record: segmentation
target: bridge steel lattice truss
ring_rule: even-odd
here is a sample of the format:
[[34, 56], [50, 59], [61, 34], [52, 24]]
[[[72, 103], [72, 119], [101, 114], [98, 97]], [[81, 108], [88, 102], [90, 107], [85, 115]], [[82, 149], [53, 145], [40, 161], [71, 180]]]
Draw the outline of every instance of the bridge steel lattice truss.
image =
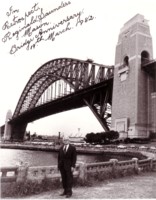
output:
[[[11, 135], [12, 139], [23, 139], [26, 128], [28, 123], [46, 116], [72, 109], [79, 108], [84, 106], [88, 106], [94, 114], [106, 132], [108, 131], [110, 126], [111, 111], [112, 95], [113, 81], [113, 77], [114, 67], [95, 63], [91, 60], [81, 60], [69, 58], [58, 58], [50, 61], [41, 66], [31, 77], [24, 89], [20, 97], [12, 118], [9, 123], [11, 124], [12, 131]], [[59, 92], [57, 97], [53, 97], [52, 94], [53, 86], [60, 80], [64, 82], [64, 93], [62, 94]], [[47, 96], [48, 97], [44, 96], [45, 101], [41, 100], [46, 91], [50, 90], [51, 87], [51, 97]], [[67, 87], [70, 88], [70, 92], [67, 91]]]

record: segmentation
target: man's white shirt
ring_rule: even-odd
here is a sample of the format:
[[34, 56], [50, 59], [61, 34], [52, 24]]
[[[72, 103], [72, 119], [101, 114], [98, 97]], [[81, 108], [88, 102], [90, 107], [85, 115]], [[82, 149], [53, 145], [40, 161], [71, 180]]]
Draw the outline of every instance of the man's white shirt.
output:
[[67, 152], [69, 145], [70, 144], [68, 144], [64, 146], [64, 151]]

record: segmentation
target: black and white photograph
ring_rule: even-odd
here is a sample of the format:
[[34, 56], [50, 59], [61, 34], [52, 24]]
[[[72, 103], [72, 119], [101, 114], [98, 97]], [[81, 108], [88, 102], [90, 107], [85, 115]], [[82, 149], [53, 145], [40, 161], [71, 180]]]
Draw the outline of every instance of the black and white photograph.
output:
[[156, 53], [156, 0], [150, 0], [31, 0], [26, 1], [14, 0], [6, 0], [1, 2], [0, 15], [0, 50], [1, 54], [0, 83], [0, 199], [7, 199], [140, 199], [156, 199], [156, 193]]

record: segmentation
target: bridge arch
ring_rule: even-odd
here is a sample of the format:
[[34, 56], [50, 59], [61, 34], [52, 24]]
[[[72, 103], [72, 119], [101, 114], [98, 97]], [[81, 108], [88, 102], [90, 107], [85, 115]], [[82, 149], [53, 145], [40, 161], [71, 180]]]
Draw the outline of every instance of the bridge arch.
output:
[[[34, 108], [36, 104], [40, 97], [43, 93], [49, 86], [50, 85], [57, 81], [61, 79], [67, 82], [74, 90], [75, 91], [82, 89], [90, 85], [101, 82], [102, 81], [109, 78], [112, 74], [112, 67], [91, 63], [88, 61], [84, 61], [76, 59], [66, 58], [58, 58], [60, 59], [55, 59], [48, 62], [42, 65], [31, 77], [25, 87], [22, 93], [15, 110], [13, 117], [14, 118], [21, 114], [23, 112], [30, 109]], [[97, 69], [94, 69], [96, 65]]]
[[[105, 130], [108, 130], [108, 125], [107, 120], [111, 117], [110, 113], [106, 113], [107, 107], [110, 111], [110, 107], [112, 98], [112, 95], [113, 66], [108, 66], [91, 62], [88, 59], [87, 61], [69, 58], [59, 58], [47, 62], [40, 67], [30, 78], [25, 87], [20, 97], [16, 107], [12, 118], [10, 122], [12, 125], [12, 134], [17, 138], [23, 138], [24, 132], [28, 123], [37, 119], [43, 117], [70, 109], [78, 108], [84, 106], [88, 106], [92, 111], [101, 124]], [[51, 111], [51, 114], [46, 107], [47, 106], [46, 102], [43, 106], [38, 105], [38, 101], [46, 90], [52, 85], [61, 80], [67, 83], [68, 87], [72, 88], [74, 94], [68, 98], [72, 103], [76, 101], [78, 105], [72, 105], [73, 107], [69, 109], [67, 98], [62, 98], [58, 103], [64, 102], [66, 104], [66, 108], [56, 110], [56, 106], [54, 107], [55, 102], [52, 98], [51, 101], [48, 105]], [[45, 114], [42, 113], [44, 109]], [[104, 91], [101, 90], [104, 89]]]

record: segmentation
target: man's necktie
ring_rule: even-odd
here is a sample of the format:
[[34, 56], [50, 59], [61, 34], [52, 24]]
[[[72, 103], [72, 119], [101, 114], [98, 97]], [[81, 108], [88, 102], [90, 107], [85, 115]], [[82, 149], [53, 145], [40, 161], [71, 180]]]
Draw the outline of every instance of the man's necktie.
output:
[[64, 148], [64, 152], [65, 154], [67, 150], [67, 146], [65, 144]]

